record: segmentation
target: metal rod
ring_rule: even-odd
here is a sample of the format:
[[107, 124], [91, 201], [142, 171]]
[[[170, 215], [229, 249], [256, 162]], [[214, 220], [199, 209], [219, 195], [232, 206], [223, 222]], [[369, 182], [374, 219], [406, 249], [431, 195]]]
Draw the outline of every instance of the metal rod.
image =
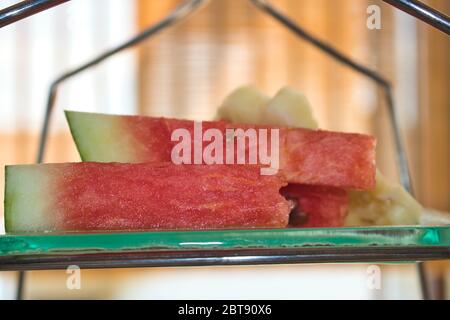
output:
[[433, 293], [430, 288], [428, 280], [428, 276], [425, 263], [424, 262], [420, 262], [416, 264], [418, 275], [419, 273], [419, 282], [422, 293], [423, 300], [430, 300], [434, 299]]
[[16, 291], [16, 300], [23, 300], [24, 287], [26, 274], [24, 270], [23, 271], [19, 271], [18, 275]]
[[419, 1], [415, 0], [382, 0], [385, 2], [415, 17], [421, 20], [443, 32], [449, 35], [450, 33], [450, 18], [446, 15], [426, 5]]
[[6, 8], [0, 11], [0, 28], [8, 25], [40, 12], [56, 6], [71, 0], [28, 0], [26, 1], [22, 1], [16, 4]]

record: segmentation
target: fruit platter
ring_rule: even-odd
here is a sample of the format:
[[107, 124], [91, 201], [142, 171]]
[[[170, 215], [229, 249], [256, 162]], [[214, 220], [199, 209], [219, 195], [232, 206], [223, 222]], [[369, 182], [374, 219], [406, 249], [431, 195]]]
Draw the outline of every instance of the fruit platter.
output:
[[5, 227], [7, 234], [0, 238], [0, 265], [2, 270], [65, 268], [70, 263], [85, 267], [231, 264], [376, 261], [414, 261], [449, 257], [450, 233], [446, 225], [448, 217], [427, 211], [400, 185], [387, 179], [375, 166], [376, 138], [368, 135], [320, 130], [306, 96], [289, 87], [283, 88], [272, 98], [250, 85], [234, 90], [222, 103], [214, 120], [196, 121], [129, 115], [112, 115], [65, 111], [67, 122], [82, 161], [77, 163], [10, 165], [5, 168]]

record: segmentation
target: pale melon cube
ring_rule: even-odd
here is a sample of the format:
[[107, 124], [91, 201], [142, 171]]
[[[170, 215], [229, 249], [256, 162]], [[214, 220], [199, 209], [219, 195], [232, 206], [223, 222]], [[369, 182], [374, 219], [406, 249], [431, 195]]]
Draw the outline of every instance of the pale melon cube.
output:
[[224, 101], [218, 111], [218, 118], [220, 119], [229, 121], [233, 123], [254, 124], [260, 124], [264, 115], [264, 111], [269, 100], [269, 98], [256, 88], [252, 86], [243, 86], [232, 92]]
[[264, 124], [294, 127], [301, 128], [316, 129], [318, 128], [318, 124], [314, 117], [310, 104], [305, 95], [289, 87], [284, 87], [272, 98], [268, 104], [264, 117]]

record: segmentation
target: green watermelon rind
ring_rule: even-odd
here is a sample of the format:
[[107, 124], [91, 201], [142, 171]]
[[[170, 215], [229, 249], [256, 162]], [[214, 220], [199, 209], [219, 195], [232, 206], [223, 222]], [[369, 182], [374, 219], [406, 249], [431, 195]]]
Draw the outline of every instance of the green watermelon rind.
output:
[[12, 226], [11, 216], [13, 200], [13, 195], [8, 188], [8, 176], [10, 172], [9, 167], [10, 166], [5, 166], [5, 181], [4, 202], [4, 211], [5, 231], [10, 233]]
[[80, 141], [82, 141], [82, 137], [79, 133], [78, 135], [78, 130], [76, 130], [77, 125], [73, 125], [76, 120], [72, 117], [76, 117], [76, 113], [74, 112], [65, 110], [64, 112], [68, 123], [71, 134], [81, 159], [82, 162], [87, 161], [87, 150], [84, 150], [82, 146]]

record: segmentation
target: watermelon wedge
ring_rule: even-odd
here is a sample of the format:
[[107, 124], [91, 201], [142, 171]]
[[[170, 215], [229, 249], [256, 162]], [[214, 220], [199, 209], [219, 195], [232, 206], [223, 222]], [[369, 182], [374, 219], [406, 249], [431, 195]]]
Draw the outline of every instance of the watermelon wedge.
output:
[[282, 188], [281, 193], [288, 199], [292, 200], [295, 204], [290, 216], [290, 225], [294, 227], [342, 227], [348, 212], [349, 197], [347, 190], [332, 187], [314, 186], [309, 186], [294, 184], [290, 184], [286, 187]]
[[291, 205], [278, 191], [287, 183], [278, 176], [261, 176], [258, 166], [201, 165], [144, 164], [92, 163], [78, 163], [6, 166], [5, 215], [6, 231], [10, 233], [60, 231], [143, 230], [258, 228], [282, 228], [287, 226]]
[[[364, 190], [372, 189], [375, 185], [375, 139], [369, 135], [341, 133], [317, 130], [286, 128], [279, 128], [279, 141], [280, 169], [290, 183], [326, 186]], [[145, 163], [143, 162], [171, 162], [171, 152], [176, 143], [171, 141], [171, 134], [175, 129], [183, 128], [192, 133], [194, 129], [194, 121], [136, 116], [120, 116], [66, 111], [66, 115], [74, 139], [83, 161]], [[219, 129], [226, 138], [225, 130], [232, 128], [277, 128], [268, 126], [240, 125], [232, 124], [222, 121], [202, 122], [203, 132], [210, 128]]]

